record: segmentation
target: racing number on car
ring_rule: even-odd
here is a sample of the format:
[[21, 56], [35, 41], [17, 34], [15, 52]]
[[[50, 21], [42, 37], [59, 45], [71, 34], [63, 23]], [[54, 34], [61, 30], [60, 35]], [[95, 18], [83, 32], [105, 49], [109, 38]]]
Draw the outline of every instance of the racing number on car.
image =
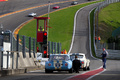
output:
[[60, 63], [56, 63], [55, 65], [56, 67], [60, 67]]

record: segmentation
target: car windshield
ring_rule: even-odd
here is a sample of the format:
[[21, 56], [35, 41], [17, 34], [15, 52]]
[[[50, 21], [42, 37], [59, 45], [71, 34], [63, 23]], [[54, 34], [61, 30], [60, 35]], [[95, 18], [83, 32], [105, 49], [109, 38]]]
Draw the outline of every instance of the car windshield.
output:
[[55, 60], [66, 60], [66, 61], [70, 59], [69, 56], [65, 55], [54, 55], [50, 56], [50, 60], [49, 58], [50, 61]]
[[[72, 61], [73, 60], [75, 59], [75, 55], [71, 55], [70, 57]], [[83, 55], [77, 55], [78, 60], [79, 59], [83, 58]]]

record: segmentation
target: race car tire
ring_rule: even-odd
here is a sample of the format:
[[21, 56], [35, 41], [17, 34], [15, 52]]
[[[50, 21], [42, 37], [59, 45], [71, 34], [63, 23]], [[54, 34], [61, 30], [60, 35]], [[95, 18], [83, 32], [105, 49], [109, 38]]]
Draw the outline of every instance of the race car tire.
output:
[[90, 67], [88, 65], [87, 70], [90, 70]]
[[73, 73], [73, 69], [72, 67], [69, 71], [69, 73]]

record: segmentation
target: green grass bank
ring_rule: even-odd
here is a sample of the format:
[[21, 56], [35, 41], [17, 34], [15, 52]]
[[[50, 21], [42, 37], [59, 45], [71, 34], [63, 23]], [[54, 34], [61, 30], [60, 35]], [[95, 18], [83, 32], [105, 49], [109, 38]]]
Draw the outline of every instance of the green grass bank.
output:
[[116, 28], [120, 27], [120, 2], [116, 3], [114, 3], [110, 4], [101, 10], [100, 9], [98, 20], [99, 18], [98, 27], [99, 25], [98, 30], [98, 35], [101, 36], [101, 41], [103, 42], [107, 42], [107, 39], [111, 37], [112, 35], [113, 30], [118, 29]]

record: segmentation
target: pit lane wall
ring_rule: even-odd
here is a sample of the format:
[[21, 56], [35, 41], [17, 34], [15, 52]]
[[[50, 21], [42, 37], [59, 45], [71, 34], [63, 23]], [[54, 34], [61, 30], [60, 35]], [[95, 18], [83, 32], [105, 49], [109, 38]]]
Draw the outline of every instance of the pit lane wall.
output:
[[[17, 74], [29, 72], [29, 71], [40, 70], [44, 69], [44, 65], [40, 64], [40, 62], [36, 60], [36, 56], [35, 59], [33, 54], [32, 53], [30, 58], [29, 56], [29, 53], [26, 53], [26, 58], [24, 58], [22, 52], [20, 52], [19, 51], [18, 64], [17, 66], [17, 55], [18, 53], [16, 52], [13, 53], [12, 51], [13, 54], [10, 54], [10, 67], [9, 65], [7, 70], [7, 68], [1, 68], [0, 71], [0, 76], [4, 76], [8, 75]], [[13, 58], [14, 55], [14, 60]]]

